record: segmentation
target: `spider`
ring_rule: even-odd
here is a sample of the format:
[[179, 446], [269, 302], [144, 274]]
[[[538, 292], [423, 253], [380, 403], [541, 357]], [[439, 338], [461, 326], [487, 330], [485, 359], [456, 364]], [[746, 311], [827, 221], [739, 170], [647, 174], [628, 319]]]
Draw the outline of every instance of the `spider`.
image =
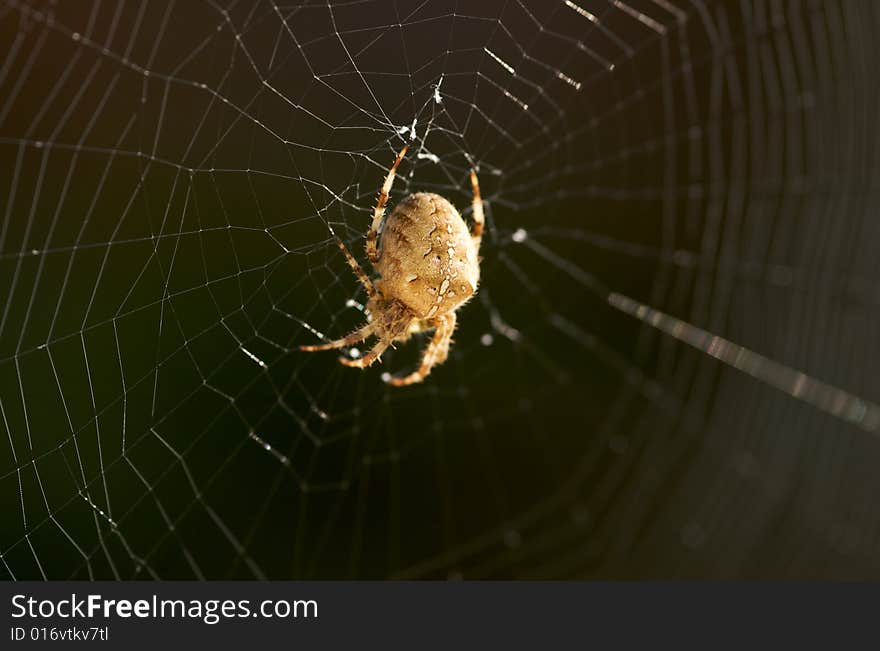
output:
[[[433, 336], [423, 355], [419, 369], [403, 377], [392, 377], [386, 381], [396, 387], [421, 382], [435, 366], [446, 361], [456, 323], [456, 310], [471, 298], [477, 289], [479, 278], [479, 251], [484, 223], [483, 207], [476, 173], [471, 169], [470, 176], [473, 193], [473, 226], [470, 232], [456, 208], [445, 198], [436, 194], [419, 192], [409, 195], [397, 205], [383, 225], [385, 208], [397, 169], [408, 149], [405, 145], [399, 152], [384, 181], [366, 238], [366, 255], [380, 277], [373, 282], [340, 239], [336, 238], [337, 244], [368, 295], [366, 324], [345, 337], [324, 344], [299, 346], [302, 351], [318, 351], [342, 348], [374, 336], [379, 340], [368, 353], [357, 359], [339, 358], [340, 363], [351, 367], [366, 368], [381, 358], [382, 353], [395, 342], [405, 342], [415, 333], [434, 330]], [[381, 243], [377, 251], [377, 239], [381, 229]]]

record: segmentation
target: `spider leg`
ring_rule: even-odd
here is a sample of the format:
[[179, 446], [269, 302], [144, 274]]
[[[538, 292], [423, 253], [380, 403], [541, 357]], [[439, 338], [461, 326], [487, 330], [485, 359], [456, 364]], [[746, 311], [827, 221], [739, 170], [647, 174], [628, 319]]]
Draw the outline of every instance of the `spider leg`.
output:
[[408, 147], [405, 144], [397, 156], [387, 175], [379, 194], [377, 203], [374, 212], [371, 226], [367, 234], [366, 247], [366, 254], [371, 263], [375, 263], [379, 257], [377, 250], [376, 243], [379, 228], [383, 219], [385, 208], [398, 166], [407, 151]]
[[476, 173], [472, 168], [470, 176], [473, 192], [473, 212], [474, 224], [471, 233], [473, 241], [478, 253], [480, 246], [485, 220], [479, 185]]
[[350, 252], [340, 238], [336, 237], [336, 241], [338, 246], [345, 256], [347, 261], [370, 298], [373, 298], [376, 293], [374, 286], [357, 261]]
[[404, 386], [421, 382], [431, 371], [434, 366], [443, 363], [447, 358], [452, 335], [456, 324], [456, 314], [452, 312], [438, 319], [434, 335], [423, 356], [421, 364], [418, 370], [406, 376], [397, 378], [392, 378], [387, 382], [394, 386]]
[[375, 323], [370, 323], [342, 338], [334, 340], [324, 344], [314, 345], [304, 345], [297, 347], [302, 351], [313, 352], [341, 348], [362, 341], [371, 335], [375, 328]]
[[386, 350], [391, 343], [391, 339], [383, 339], [379, 340], [367, 354], [357, 359], [350, 359], [343, 357], [338, 358], [341, 364], [351, 367], [362, 368], [367, 367], [380, 358], [382, 353]]

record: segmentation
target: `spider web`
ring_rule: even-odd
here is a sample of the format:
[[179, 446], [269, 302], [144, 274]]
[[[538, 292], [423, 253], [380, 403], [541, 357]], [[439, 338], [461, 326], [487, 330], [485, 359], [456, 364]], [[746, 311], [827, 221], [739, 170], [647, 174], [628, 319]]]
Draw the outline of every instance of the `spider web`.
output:
[[[0, 4], [0, 417], [5, 442], [0, 453], [0, 571], [8, 578], [456, 578], [879, 576], [876, 463], [879, 459], [878, 306], [877, 7], [868, 1], [698, 0], [234, 2], [6, 2]], [[389, 206], [413, 190], [438, 191], [470, 216], [468, 170], [478, 169], [487, 210], [480, 293], [463, 309], [449, 360], [420, 385], [397, 390], [381, 379], [413, 369], [426, 338], [397, 347], [366, 372], [343, 368], [332, 353], [300, 354], [292, 346], [340, 336], [364, 321], [364, 296], [331, 237], [337, 233], [360, 260], [376, 193], [397, 149], [409, 142]]]

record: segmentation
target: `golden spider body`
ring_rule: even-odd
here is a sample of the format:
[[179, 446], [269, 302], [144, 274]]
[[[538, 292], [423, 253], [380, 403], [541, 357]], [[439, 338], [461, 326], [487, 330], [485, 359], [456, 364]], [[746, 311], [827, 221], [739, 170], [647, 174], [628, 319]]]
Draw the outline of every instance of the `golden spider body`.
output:
[[[339, 358], [344, 365], [364, 368], [376, 361], [392, 342], [407, 340], [415, 332], [434, 330], [434, 335], [423, 355], [419, 369], [404, 377], [388, 379], [389, 383], [398, 386], [421, 382], [435, 366], [446, 361], [456, 323], [456, 310], [476, 293], [479, 280], [479, 250], [484, 221], [482, 206], [476, 174], [471, 170], [474, 224], [470, 231], [456, 208], [442, 196], [431, 193], [413, 193], [398, 204], [383, 224], [384, 210], [397, 168], [406, 152], [405, 146], [398, 155], [383, 184], [366, 241], [366, 254], [380, 277], [373, 283], [341, 241], [337, 243], [368, 294], [367, 311], [370, 317], [367, 324], [345, 337], [321, 345], [301, 346], [300, 350], [313, 351], [346, 347], [375, 335], [378, 341], [366, 355], [357, 359]], [[381, 239], [377, 249], [377, 240], [381, 231]]]
[[381, 291], [386, 297], [397, 299], [409, 308], [415, 317], [425, 319], [440, 316], [457, 309], [475, 293], [479, 279], [478, 253], [472, 237], [459, 213], [451, 203], [439, 195], [430, 193], [417, 193], [408, 196], [396, 207], [385, 221], [381, 237], [381, 246], [376, 268], [381, 278]]

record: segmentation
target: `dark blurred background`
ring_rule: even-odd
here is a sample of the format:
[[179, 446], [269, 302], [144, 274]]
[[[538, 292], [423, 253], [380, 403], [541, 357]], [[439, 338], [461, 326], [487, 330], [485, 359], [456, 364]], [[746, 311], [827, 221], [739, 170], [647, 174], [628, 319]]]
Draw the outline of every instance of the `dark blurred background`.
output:
[[[775, 1], [628, 0], [624, 2], [154, 2], [0, 2], [0, 510], [0, 574], [6, 578], [878, 578], [878, 541], [878, 260], [878, 7], [868, 0]], [[363, 262], [363, 238], [383, 176], [403, 142], [410, 142], [390, 203], [417, 189], [440, 192], [470, 216], [467, 171], [476, 165], [488, 208], [480, 293], [460, 314], [453, 354], [421, 385], [397, 390], [380, 377], [413, 369], [426, 339], [401, 346], [364, 373], [338, 365], [335, 353], [301, 354], [290, 346], [342, 335], [363, 321], [363, 294], [331, 239], [332, 228]], [[675, 332], [615, 307], [611, 292], [682, 320]], [[721, 339], [680, 341], [696, 327]]]

